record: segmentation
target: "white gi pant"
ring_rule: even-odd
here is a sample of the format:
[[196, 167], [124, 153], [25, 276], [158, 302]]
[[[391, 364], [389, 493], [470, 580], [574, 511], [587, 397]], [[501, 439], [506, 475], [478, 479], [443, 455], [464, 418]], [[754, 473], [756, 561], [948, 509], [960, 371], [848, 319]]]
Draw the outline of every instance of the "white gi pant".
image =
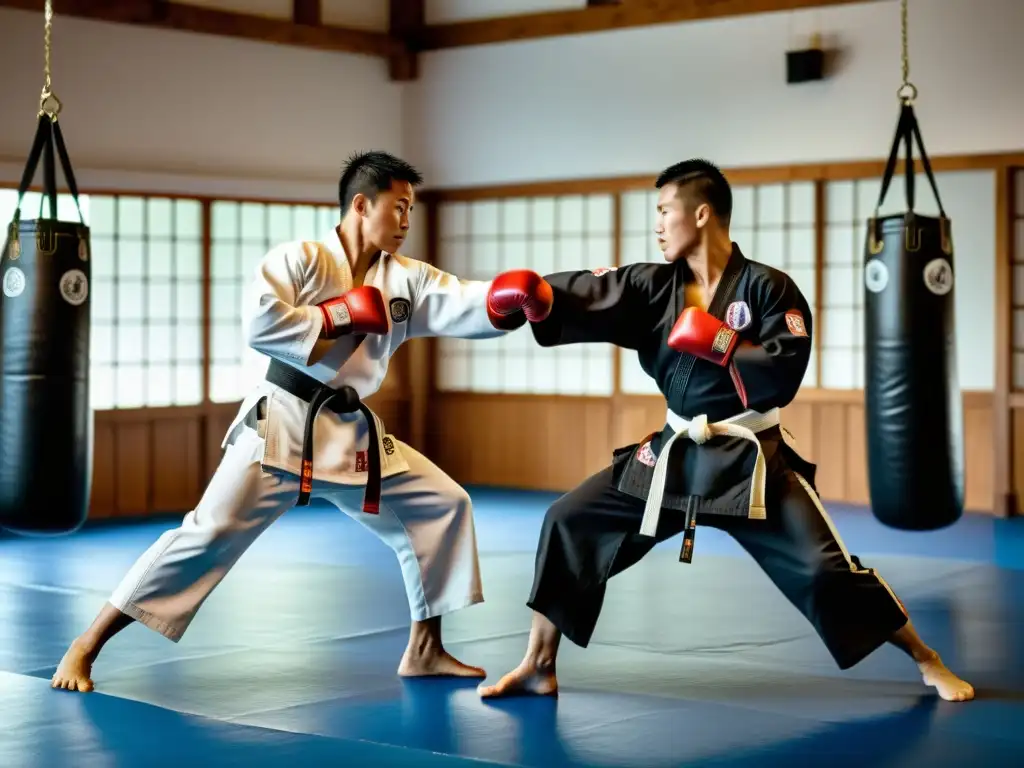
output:
[[[116, 609], [177, 643], [202, 605], [250, 545], [285, 511], [296, 504], [300, 483], [295, 475], [265, 472], [261, 465], [264, 441], [255, 430], [244, 426], [227, 448], [219, 466], [197, 507], [186, 515], [178, 528], [165, 532], [135, 563], [108, 600]], [[472, 507], [468, 493], [425, 457], [407, 445], [399, 443], [410, 470], [383, 480], [379, 515], [362, 513], [363, 488], [314, 482], [311, 497], [328, 501], [372, 531], [396, 553], [404, 580], [412, 619], [418, 621], [448, 613], [483, 601]]]

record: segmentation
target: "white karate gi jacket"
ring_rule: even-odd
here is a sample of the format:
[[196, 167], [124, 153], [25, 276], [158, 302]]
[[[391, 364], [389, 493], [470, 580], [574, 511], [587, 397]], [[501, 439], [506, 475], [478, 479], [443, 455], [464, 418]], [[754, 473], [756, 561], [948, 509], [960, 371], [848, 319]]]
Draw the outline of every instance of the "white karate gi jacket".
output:
[[[465, 281], [420, 261], [397, 254], [383, 253], [368, 271], [363, 283], [380, 289], [389, 314], [389, 332], [385, 335], [368, 334], [353, 354], [354, 338], [340, 337], [317, 363], [307, 365], [324, 322], [317, 304], [353, 289], [353, 275], [336, 229], [321, 242], [302, 241], [286, 243], [271, 250], [261, 262], [245, 296], [245, 335], [250, 348], [263, 355], [262, 373], [273, 357], [332, 387], [353, 386], [362, 400], [377, 392], [386, 375], [391, 357], [406, 339], [429, 336], [480, 339], [499, 336], [506, 332], [493, 328], [486, 314], [486, 297], [491, 281]], [[300, 475], [302, 445], [308, 404], [260, 377], [244, 400], [221, 445], [226, 446], [232, 432], [262, 398], [267, 398], [263, 467]], [[338, 415], [325, 408], [320, 411], [314, 426], [314, 480], [349, 485], [365, 485], [368, 430], [361, 413]], [[383, 479], [409, 469], [399, 447], [375, 413]]]

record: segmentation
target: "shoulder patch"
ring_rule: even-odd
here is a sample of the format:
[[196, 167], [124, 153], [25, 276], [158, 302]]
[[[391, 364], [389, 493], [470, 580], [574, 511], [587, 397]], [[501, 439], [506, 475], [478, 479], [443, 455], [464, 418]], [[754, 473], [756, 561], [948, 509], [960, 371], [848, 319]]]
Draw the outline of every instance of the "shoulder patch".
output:
[[808, 336], [803, 318], [801, 312], [797, 310], [790, 310], [785, 313], [785, 320], [789, 330], [792, 335], [806, 337]]
[[391, 319], [396, 323], [400, 323], [407, 320], [411, 312], [411, 306], [409, 301], [404, 298], [392, 298], [389, 304]]
[[725, 320], [727, 325], [734, 330], [739, 331], [744, 330], [750, 326], [752, 322], [752, 314], [748, 304], [744, 301], [737, 301], [730, 304], [727, 309], [725, 315]]
[[592, 274], [596, 276], [600, 276], [617, 270], [617, 267], [602, 267], [592, 271]]

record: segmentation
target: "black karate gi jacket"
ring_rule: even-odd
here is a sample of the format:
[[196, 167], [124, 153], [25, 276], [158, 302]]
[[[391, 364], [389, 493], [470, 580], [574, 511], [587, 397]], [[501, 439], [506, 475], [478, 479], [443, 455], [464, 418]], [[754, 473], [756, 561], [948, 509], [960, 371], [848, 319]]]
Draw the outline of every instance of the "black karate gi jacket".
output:
[[[560, 272], [545, 276], [555, 294], [552, 312], [544, 321], [530, 324], [537, 343], [545, 347], [577, 343], [605, 342], [636, 351], [643, 370], [655, 380], [670, 409], [688, 420], [704, 413], [711, 424], [750, 409], [762, 412], [788, 405], [796, 395], [805, 373], [812, 348], [812, 320], [810, 307], [792, 279], [781, 270], [746, 258], [736, 244], [707, 311], [727, 323], [741, 334], [734, 360], [740, 384], [735, 383], [728, 369], [667, 346], [668, 335], [685, 306], [684, 288], [692, 274], [685, 263], [637, 263], [611, 270]], [[662, 507], [697, 514], [748, 517], [756, 448], [749, 440], [717, 435], [701, 446], [681, 437], [672, 446]], [[617, 449], [613, 455], [614, 478], [620, 491], [643, 499], [647, 496], [661, 444], [674, 433], [668, 425], [636, 444]], [[802, 475], [813, 487], [815, 468], [786, 443], [779, 426], [758, 434], [767, 466], [767, 496], [772, 497], [772, 486], [789, 467]], [[738, 391], [738, 385], [745, 389], [746, 407]]]

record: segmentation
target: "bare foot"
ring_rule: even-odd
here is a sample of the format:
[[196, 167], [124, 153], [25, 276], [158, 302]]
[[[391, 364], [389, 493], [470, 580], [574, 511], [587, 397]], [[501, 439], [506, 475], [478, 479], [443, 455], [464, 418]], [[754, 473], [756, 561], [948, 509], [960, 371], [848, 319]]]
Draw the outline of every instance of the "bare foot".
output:
[[935, 654], [934, 658], [918, 663], [925, 685], [935, 687], [940, 697], [947, 701], [970, 701], [976, 696], [973, 686], [958, 677], [946, 668], [939, 656]]
[[464, 664], [455, 658], [442, 648], [432, 648], [418, 653], [409, 647], [403, 656], [398, 669], [398, 674], [403, 677], [438, 676], [461, 677], [467, 678], [478, 677], [483, 678], [487, 676], [485, 670]]
[[540, 696], [557, 696], [558, 686], [554, 668], [542, 670], [533, 662], [525, 660], [517, 668], [503, 676], [495, 685], [478, 687], [478, 692], [482, 698], [494, 698], [506, 696], [533, 695]]
[[94, 657], [80, 637], [74, 641], [66, 652], [51, 680], [51, 688], [82, 692], [91, 692], [95, 688], [90, 676]]

